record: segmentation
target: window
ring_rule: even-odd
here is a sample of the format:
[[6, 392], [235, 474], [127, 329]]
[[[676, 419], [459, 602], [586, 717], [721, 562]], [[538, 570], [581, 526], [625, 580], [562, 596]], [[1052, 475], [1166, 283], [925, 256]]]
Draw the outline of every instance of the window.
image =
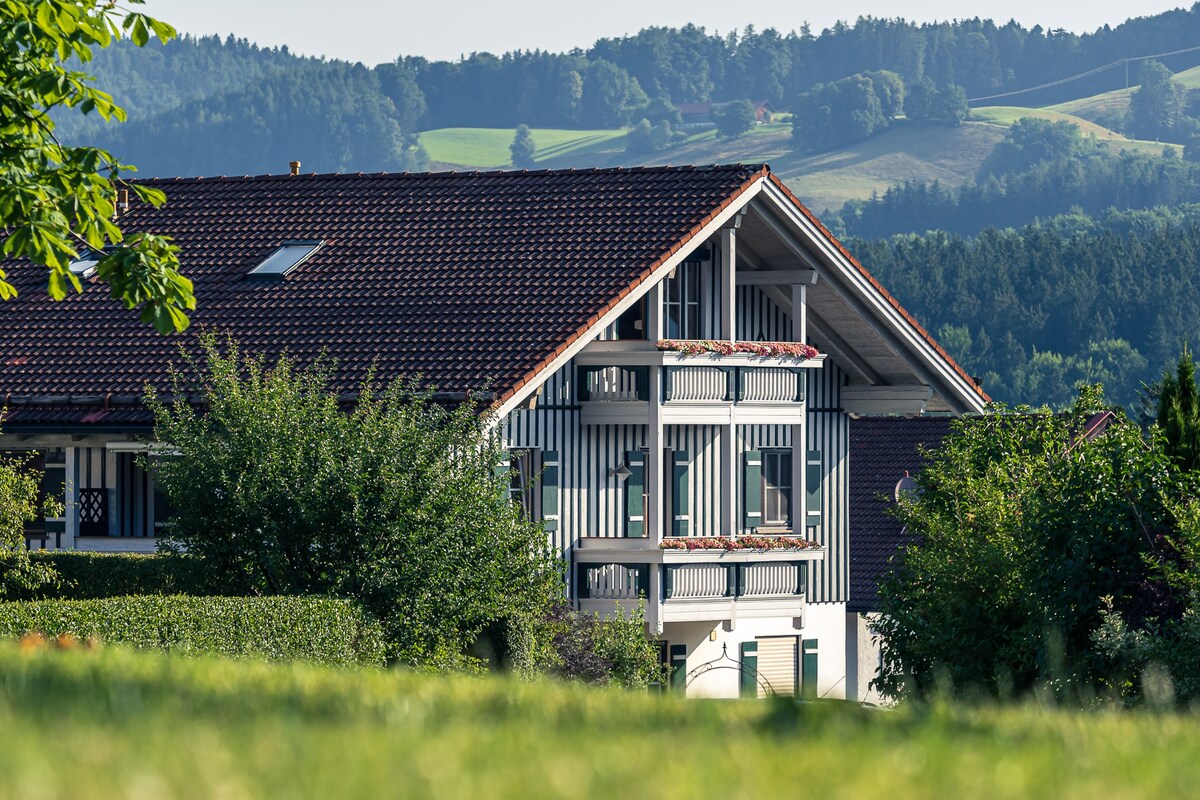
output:
[[536, 501], [535, 489], [538, 472], [535, 462], [535, 453], [532, 449], [511, 451], [510, 458], [509, 481], [509, 496], [511, 500], [522, 508], [527, 519], [534, 520], [539, 519], [540, 506]]
[[688, 261], [679, 265], [672, 276], [668, 278], [666, 296], [666, 338], [675, 339], [701, 339], [701, 306], [700, 299], [701, 277], [701, 261]]
[[90, 278], [95, 272], [99, 261], [103, 259], [105, 253], [92, 250], [87, 250], [79, 254], [76, 260], [72, 261], [69, 265], [69, 270], [78, 277], [85, 278]]
[[762, 451], [763, 526], [791, 528], [792, 465], [792, 454], [790, 449], [779, 449]]
[[319, 249], [322, 243], [318, 241], [286, 241], [248, 274], [252, 276], [262, 278], [281, 278], [306, 260]]

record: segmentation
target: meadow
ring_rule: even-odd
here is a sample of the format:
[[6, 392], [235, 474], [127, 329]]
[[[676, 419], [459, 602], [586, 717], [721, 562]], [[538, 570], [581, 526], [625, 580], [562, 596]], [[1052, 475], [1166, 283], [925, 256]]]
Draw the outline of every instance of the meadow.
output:
[[944, 704], [878, 711], [838, 702], [748, 701], [685, 701], [673, 696], [517, 681], [509, 678], [452, 676], [180, 657], [118, 650], [25, 650], [9, 643], [0, 647], [0, 798], [222, 798], [415, 796], [440, 798], [677, 797], [769, 798], [780, 797], [1163, 797], [1192, 795], [1200, 777], [1200, 718], [1189, 713], [1074, 712], [1046, 707], [969, 708]]

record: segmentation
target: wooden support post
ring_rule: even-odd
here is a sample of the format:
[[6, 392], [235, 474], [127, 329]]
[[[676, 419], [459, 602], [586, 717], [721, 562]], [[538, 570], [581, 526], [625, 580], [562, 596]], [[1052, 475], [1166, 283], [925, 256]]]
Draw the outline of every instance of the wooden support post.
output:
[[736, 338], [736, 229], [731, 226], [721, 230], [720, 243], [721, 256], [720, 263], [720, 318], [719, 335], [720, 339], [733, 342]]
[[65, 518], [65, 530], [62, 547], [71, 550], [75, 549], [75, 539], [77, 535], [78, 519], [78, 476], [75, 469], [76, 453], [76, 448], [72, 447], [64, 448], [66, 465], [65, 470], [64, 512]]
[[792, 301], [792, 340], [799, 343], [807, 343], [807, 322], [806, 285], [801, 283], [791, 285]]
[[739, 504], [736, 494], [736, 479], [737, 471], [740, 467], [737, 443], [737, 424], [728, 424], [721, 428], [720, 442], [721, 460], [721, 529], [720, 534], [735, 538], [739, 529], [738, 508]]

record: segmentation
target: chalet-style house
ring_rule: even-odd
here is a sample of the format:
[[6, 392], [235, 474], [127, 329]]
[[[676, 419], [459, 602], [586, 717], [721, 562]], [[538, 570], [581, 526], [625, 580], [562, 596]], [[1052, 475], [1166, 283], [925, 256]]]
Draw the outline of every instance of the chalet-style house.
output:
[[449, 395], [489, 387], [493, 420], [514, 455], [506, 481], [571, 566], [568, 592], [581, 609], [604, 612], [645, 599], [648, 623], [689, 696], [796, 691], [819, 697], [859, 697], [863, 687], [846, 673], [857, 657], [858, 621], [848, 607], [855, 538], [848, 493], [855, 474], [848, 433], [852, 415], [982, 412], [988, 397], [764, 165], [564, 171], [379, 175], [295, 175], [154, 181], [170, 198], [160, 210], [136, 205], [120, 220], [127, 231], [151, 230], [173, 236], [199, 301], [187, 336], [160, 337], [95, 284], [59, 303], [47, 299], [43, 269], [5, 263], [20, 296], [0, 305], [0, 389], [7, 409], [0, 448], [38, 451], [48, 484], [65, 493], [66, 515], [29, 532], [34, 547], [150, 551], [166, 512], [138, 458], [152, 430], [141, 396], [146, 383], [163, 387], [179, 346], [204, 329], [230, 335], [248, 350], [311, 359], [324, 349], [338, 361], [340, 386], [352, 386], [374, 365], [378, 381], [418, 375]]

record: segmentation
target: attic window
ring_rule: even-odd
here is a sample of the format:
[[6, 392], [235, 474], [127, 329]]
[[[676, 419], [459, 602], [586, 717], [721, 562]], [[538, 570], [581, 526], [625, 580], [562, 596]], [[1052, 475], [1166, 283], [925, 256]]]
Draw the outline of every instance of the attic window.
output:
[[76, 259], [69, 264], [69, 270], [75, 275], [82, 278], [89, 278], [95, 273], [97, 265], [104, 256], [104, 253], [93, 250], [86, 250], [79, 255]]
[[281, 278], [305, 261], [320, 248], [322, 242], [315, 240], [309, 241], [286, 241], [257, 266], [249, 272], [249, 276], [260, 278], [275, 279]]

